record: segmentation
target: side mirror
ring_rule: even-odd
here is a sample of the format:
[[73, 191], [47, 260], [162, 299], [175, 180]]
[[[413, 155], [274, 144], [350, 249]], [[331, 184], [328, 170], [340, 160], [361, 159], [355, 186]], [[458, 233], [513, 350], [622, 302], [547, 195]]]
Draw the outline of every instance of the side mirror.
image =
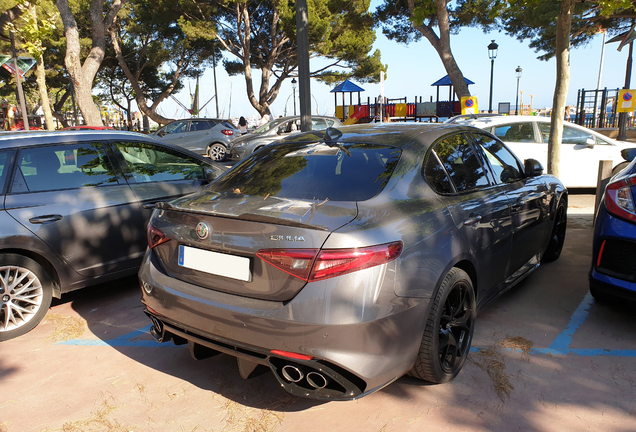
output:
[[627, 161], [631, 162], [632, 161], [636, 158], [636, 148], [626, 148], [628, 149], [623, 149], [621, 152], [622, 157]]
[[162, 137], [166, 135], [167, 133], [164, 131], [160, 131], [162, 132], [158, 132], [157, 135], [160, 137]]
[[285, 126], [282, 126], [278, 128], [277, 133], [277, 134], [281, 135], [279, 134], [283, 134], [287, 131], [286, 130]]
[[210, 183], [217, 178], [217, 174], [216, 173], [213, 169], [206, 167], [204, 167], [205, 183], [208, 184]]
[[586, 140], [586, 144], [588, 147], [589, 148], [594, 148], [595, 144], [595, 142], [594, 138], [590, 137], [589, 136]]
[[526, 159], [524, 162], [524, 172], [526, 177], [534, 177], [542, 175], [544, 169], [540, 162], [534, 159]]

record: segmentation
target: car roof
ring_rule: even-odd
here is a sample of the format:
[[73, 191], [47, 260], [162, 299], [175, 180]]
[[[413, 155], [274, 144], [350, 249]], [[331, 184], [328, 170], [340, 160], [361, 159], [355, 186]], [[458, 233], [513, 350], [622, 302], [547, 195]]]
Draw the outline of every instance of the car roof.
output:
[[354, 143], [375, 144], [402, 148], [413, 143], [418, 143], [427, 147], [439, 137], [454, 132], [468, 131], [473, 132], [488, 133], [482, 129], [466, 125], [415, 122], [413, 123], [374, 123], [346, 126], [331, 127], [325, 130], [312, 131], [296, 134], [279, 141], [279, 143], [302, 142], [313, 142], [329, 140], [328, 136], [340, 143]]
[[84, 142], [94, 140], [126, 139], [135, 140], [148, 140], [165, 145], [166, 143], [157, 140], [144, 134], [134, 132], [113, 130], [97, 130], [85, 129], [74, 131], [32, 131], [10, 132], [0, 133], [0, 148], [9, 148], [31, 146], [37, 146], [47, 144], [54, 144], [78, 142]]

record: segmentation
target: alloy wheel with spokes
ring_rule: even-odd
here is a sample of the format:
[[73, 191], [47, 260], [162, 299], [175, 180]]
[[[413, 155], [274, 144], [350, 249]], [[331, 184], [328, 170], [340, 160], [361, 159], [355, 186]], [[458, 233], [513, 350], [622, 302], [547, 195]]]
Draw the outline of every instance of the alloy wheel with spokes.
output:
[[43, 270], [36, 262], [28, 258], [12, 254], [0, 255], [0, 341], [8, 340], [26, 333], [35, 327], [42, 319], [46, 313], [51, 302], [51, 295], [50, 286]]
[[448, 273], [433, 300], [415, 364], [409, 373], [411, 376], [435, 383], [441, 383], [451, 381], [459, 372], [463, 366], [468, 356], [472, 340], [476, 315], [476, 302], [472, 281], [466, 272], [458, 268], [453, 268]]
[[441, 368], [446, 373], [454, 373], [458, 366], [460, 367], [468, 353], [471, 339], [474, 321], [472, 311], [474, 300], [471, 296], [472, 288], [466, 284], [459, 282], [452, 290], [446, 298], [444, 304], [439, 327], [439, 331], [438, 354]]
[[565, 240], [567, 227], [567, 202], [562, 199], [557, 205], [553, 227], [548, 245], [542, 258], [542, 262], [552, 262], [559, 258], [562, 251]]
[[221, 162], [225, 160], [227, 151], [225, 146], [219, 143], [215, 143], [210, 145], [207, 152], [210, 159], [216, 162]]

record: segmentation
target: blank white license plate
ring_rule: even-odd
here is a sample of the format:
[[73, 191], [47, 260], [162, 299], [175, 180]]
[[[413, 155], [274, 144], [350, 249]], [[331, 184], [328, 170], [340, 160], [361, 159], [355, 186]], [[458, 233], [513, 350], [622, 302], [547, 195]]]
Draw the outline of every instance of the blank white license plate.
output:
[[179, 255], [178, 264], [184, 267], [207, 273], [239, 280], [246, 281], [250, 280], [250, 260], [249, 258], [213, 252], [181, 245], [179, 247]]

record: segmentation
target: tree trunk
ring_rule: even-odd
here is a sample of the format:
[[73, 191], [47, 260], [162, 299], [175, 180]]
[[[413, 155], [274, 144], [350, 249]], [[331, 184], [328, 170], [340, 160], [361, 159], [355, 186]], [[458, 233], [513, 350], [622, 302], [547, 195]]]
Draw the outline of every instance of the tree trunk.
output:
[[175, 71], [171, 85], [154, 100], [152, 106], [149, 107], [146, 97], [139, 83], [138, 76], [133, 75], [125, 60], [119, 41], [119, 38], [115, 26], [110, 29], [111, 43], [115, 52], [115, 55], [119, 65], [122, 69], [133, 89], [138, 107], [143, 115], [162, 125], [170, 123], [173, 119], [165, 118], [156, 112], [158, 105], [172, 93], [181, 75], [181, 70], [182, 60], [177, 63], [177, 70]]
[[570, 73], [570, 66], [569, 62], [570, 52], [570, 37], [572, 18], [575, 2], [574, 0], [562, 0], [561, 10], [557, 20], [556, 47], [556, 83], [553, 101], [551, 120], [551, 126], [548, 144], [548, 163], [547, 172], [559, 178], [560, 171], [560, 150], [562, 138], [566, 99], [569, 85]]
[[[437, 11], [437, 22], [440, 35], [438, 36], [430, 27], [423, 24], [412, 24], [414, 28], [420, 32], [431, 44], [437, 52], [452, 83], [456, 94], [458, 98], [467, 97], [471, 95], [462, 73], [456, 62], [452, 53], [450, 42], [450, 27], [449, 18], [446, 0], [435, 0]], [[408, 0], [408, 6], [412, 17], [415, 6], [414, 0]]]
[[55, 126], [53, 123], [53, 119], [52, 112], [47, 90], [45, 78], [45, 70], [43, 58], [44, 57], [40, 56], [37, 61], [36, 74], [36, 80], [38, 87], [40, 97], [41, 101], [41, 105], [44, 113], [45, 121], [47, 130], [55, 130]]
[[104, 58], [106, 42], [106, 33], [112, 26], [120, 9], [127, 0], [114, 0], [108, 11], [104, 17], [104, 0], [91, 0], [90, 10], [92, 37], [92, 47], [83, 64], [81, 62], [81, 55], [78, 29], [76, 21], [70, 9], [68, 0], [57, 0], [57, 6], [64, 25], [66, 40], [66, 48], [65, 65], [73, 83], [73, 91], [86, 125], [99, 126], [103, 125], [100, 112], [92, 98], [92, 90], [95, 76]]
[[62, 112], [62, 108], [68, 99], [70, 95], [70, 91], [67, 89], [64, 94], [60, 100], [56, 100], [56, 102], [53, 106], [53, 116], [61, 123], [63, 128], [70, 127], [64, 116]]
[[[47, 130], [55, 130], [55, 126], [53, 124], [53, 119], [46, 85], [44, 61], [42, 55], [37, 58], [36, 73], [36, 80], [38, 87], [41, 103], [44, 114], [46, 126]], [[38, 26], [37, 13], [35, 3], [30, 3], [28, 7], [29, 12], [33, 18], [34, 25], [37, 32]]]

